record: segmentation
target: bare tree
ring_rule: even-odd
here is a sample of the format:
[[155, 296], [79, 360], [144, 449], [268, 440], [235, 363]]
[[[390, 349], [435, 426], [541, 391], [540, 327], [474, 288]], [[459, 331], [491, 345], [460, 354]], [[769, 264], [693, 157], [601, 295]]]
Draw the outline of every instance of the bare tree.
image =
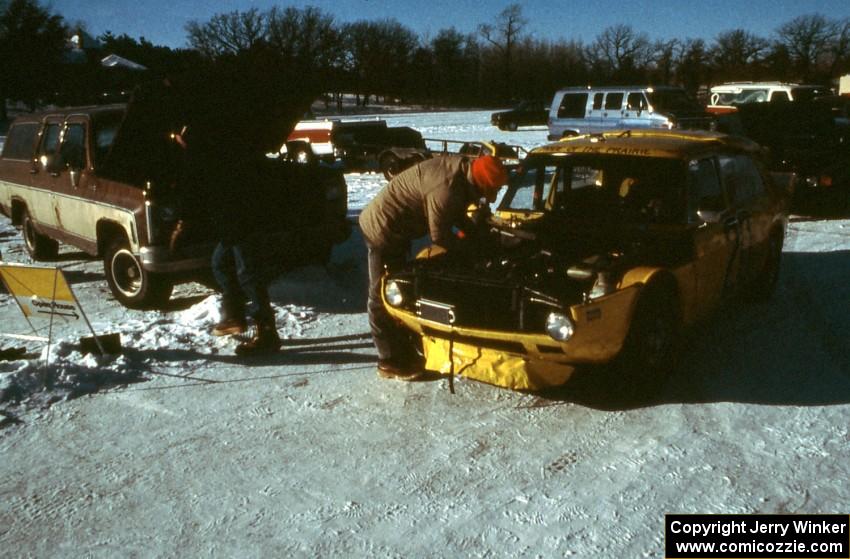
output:
[[377, 22], [361, 21], [346, 25], [343, 30], [346, 47], [349, 70], [354, 77], [355, 94], [364, 94], [363, 105], [367, 103], [371, 94], [396, 95], [403, 91], [418, 40], [414, 33], [393, 19], [389, 19]]
[[800, 79], [806, 81], [812, 78], [820, 62], [830, 53], [831, 41], [836, 31], [836, 26], [822, 15], [814, 14], [800, 16], [781, 26], [777, 29], [778, 42], [786, 48], [799, 74]]
[[324, 13], [317, 7], [307, 7], [301, 10], [291, 7], [282, 9], [274, 7], [267, 13], [268, 38], [269, 44], [280, 53], [285, 61], [309, 68], [314, 71], [323, 71], [328, 72], [340, 66], [343, 58], [343, 43], [340, 29], [334, 24], [333, 17]]
[[752, 67], [762, 62], [769, 49], [769, 44], [767, 40], [742, 29], [736, 29], [719, 34], [711, 51], [714, 64], [723, 79], [738, 79], [747, 78], [752, 79], [754, 73]]
[[684, 44], [677, 39], [671, 39], [666, 41], [662, 40], [657, 40], [653, 42], [650, 48], [650, 53], [651, 63], [654, 68], [654, 80], [660, 84], [670, 84], [673, 80], [677, 61], [681, 59]]
[[236, 11], [215, 15], [207, 22], [190, 21], [186, 26], [190, 46], [208, 57], [214, 57], [229, 54], [236, 54], [250, 49], [267, 38], [267, 16], [253, 8], [244, 12]]
[[830, 76], [837, 76], [843, 67], [844, 71], [850, 70], [850, 18], [846, 18], [834, 23], [833, 37], [830, 43], [831, 59], [830, 72]]
[[523, 31], [528, 22], [522, 15], [522, 5], [514, 3], [508, 6], [498, 15], [494, 24], [484, 24], [479, 26], [479, 34], [499, 53], [502, 63], [505, 97], [508, 99], [513, 97], [513, 63], [515, 55], [515, 47], [521, 39]]
[[619, 24], [607, 28], [600, 33], [589, 48], [589, 57], [592, 63], [608, 73], [611, 79], [633, 79], [637, 72], [646, 67], [650, 58], [651, 46], [648, 36], [644, 33], [638, 33], [630, 25]]
[[692, 94], [696, 94], [700, 86], [710, 82], [711, 62], [709, 51], [703, 39], [692, 39], [688, 38], [682, 45], [681, 56], [677, 63], [676, 73], [678, 82], [687, 90]]

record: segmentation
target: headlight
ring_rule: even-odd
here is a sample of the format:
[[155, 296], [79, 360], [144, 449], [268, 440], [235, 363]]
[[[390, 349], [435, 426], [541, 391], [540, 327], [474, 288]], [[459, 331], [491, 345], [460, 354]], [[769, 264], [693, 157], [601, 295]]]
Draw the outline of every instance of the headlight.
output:
[[403, 300], [403, 294], [401, 289], [397, 282], [391, 280], [386, 283], [384, 291], [385, 298], [388, 303], [393, 306], [396, 307], [402, 304]]
[[562, 342], [569, 340], [573, 336], [575, 326], [571, 319], [567, 316], [561, 313], [553, 312], [547, 316], [546, 325], [546, 330], [549, 336], [553, 338], [554, 340]]

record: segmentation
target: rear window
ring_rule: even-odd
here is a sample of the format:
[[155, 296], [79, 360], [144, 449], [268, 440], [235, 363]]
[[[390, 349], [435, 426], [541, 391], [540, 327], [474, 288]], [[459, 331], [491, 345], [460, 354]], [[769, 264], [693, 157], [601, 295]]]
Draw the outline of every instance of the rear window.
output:
[[33, 156], [33, 152], [38, 130], [38, 123], [25, 123], [12, 126], [7, 137], [3, 150], [3, 157], [7, 159], [22, 160], [31, 160]]
[[587, 105], [588, 95], [587, 93], [569, 93], [564, 95], [558, 110], [558, 118], [583, 118], [585, 115], [585, 110]]

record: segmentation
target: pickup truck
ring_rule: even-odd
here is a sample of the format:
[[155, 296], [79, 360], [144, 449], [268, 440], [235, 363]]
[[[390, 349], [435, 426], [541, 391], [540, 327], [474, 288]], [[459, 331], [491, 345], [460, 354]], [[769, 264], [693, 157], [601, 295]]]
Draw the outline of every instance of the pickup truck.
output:
[[[215, 155], [245, 144], [286, 121], [293, 127], [298, 116], [281, 113], [273, 124], [267, 113], [254, 118], [248, 113], [215, 114], [197, 101], [196, 87], [177, 93], [164, 86], [140, 92], [127, 104], [56, 109], [20, 116], [11, 124], [0, 159], [0, 210], [21, 228], [26, 249], [34, 260], [54, 260], [61, 241], [102, 259], [106, 278], [114, 298], [129, 308], [159, 308], [168, 300], [175, 283], [196, 279], [209, 271], [211, 253], [222, 225], [213, 219], [214, 214], [237, 210], [215, 202], [217, 189], [251, 202], [250, 224], [268, 239], [268, 246], [282, 253], [268, 257], [284, 259], [289, 266], [327, 259], [332, 245], [348, 237], [346, 184], [340, 170], [268, 159], [262, 154], [215, 161]], [[185, 149], [187, 145], [209, 146], [208, 151]], [[216, 104], [229, 98], [210, 97]], [[230, 106], [239, 106], [236, 98]]]
[[302, 163], [321, 161], [328, 163], [340, 163], [346, 171], [372, 171], [377, 169], [379, 160], [378, 155], [385, 150], [393, 147], [415, 149], [424, 149], [425, 145], [419, 132], [409, 127], [390, 127], [384, 119], [362, 119], [356, 120], [326, 119], [324, 120], [303, 120], [297, 123], [280, 149], [279, 155], [284, 158]]
[[446, 154], [456, 154], [465, 155], [472, 158], [484, 155], [492, 155], [501, 159], [504, 165], [508, 167], [516, 166], [527, 155], [527, 150], [522, 146], [493, 141], [471, 141], [425, 138], [423, 147], [413, 148], [389, 148], [381, 152], [378, 157], [380, 168], [386, 179], [389, 180], [402, 171], [420, 162], [433, 157]]

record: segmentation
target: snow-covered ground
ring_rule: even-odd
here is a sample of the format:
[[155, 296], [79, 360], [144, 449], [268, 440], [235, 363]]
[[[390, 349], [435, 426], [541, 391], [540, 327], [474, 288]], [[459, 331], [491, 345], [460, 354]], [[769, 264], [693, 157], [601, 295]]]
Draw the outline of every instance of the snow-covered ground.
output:
[[[358, 233], [335, 249], [330, 266], [298, 269], [283, 276], [271, 288], [284, 350], [277, 356], [248, 361], [233, 357], [234, 340], [211, 337], [208, 332], [217, 315], [216, 294], [197, 283], [179, 287], [168, 312], [127, 311], [110, 298], [99, 264], [66, 247], [60, 261], [97, 333], [120, 332], [124, 351], [119, 357], [81, 355], [77, 339], [86, 332], [60, 326], [50, 350], [28, 341], [26, 358], [0, 364], [0, 548], [3, 556], [474, 557], [662, 557], [664, 513], [847, 513], [850, 508], [850, 220], [798, 220], [790, 225], [779, 288], [770, 304], [729, 308], [689, 333], [685, 363], [655, 405], [630, 409], [587, 384], [542, 395], [516, 393], [461, 379], [451, 396], [445, 380], [404, 383], [377, 379], [365, 312], [365, 251]], [[545, 128], [502, 133], [489, 125], [489, 111], [385, 115], [392, 125], [414, 126], [425, 136], [467, 140], [499, 140], [531, 147], [545, 142]], [[385, 183], [379, 174], [347, 175], [352, 218]], [[7, 261], [28, 262], [18, 232], [0, 217], [0, 250]], [[9, 295], [0, 295], [0, 332], [24, 332], [27, 326]], [[0, 338], [0, 345], [21, 344]]]

